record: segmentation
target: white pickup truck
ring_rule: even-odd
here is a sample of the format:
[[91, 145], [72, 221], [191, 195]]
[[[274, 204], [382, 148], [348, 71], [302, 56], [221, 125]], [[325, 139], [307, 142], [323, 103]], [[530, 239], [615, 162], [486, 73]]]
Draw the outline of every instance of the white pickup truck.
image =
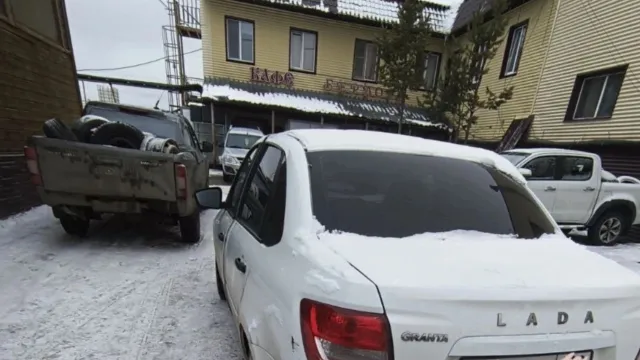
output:
[[627, 176], [616, 177], [602, 168], [600, 156], [592, 153], [572, 150], [550, 148], [537, 148], [533, 149], [514, 149], [500, 154], [514, 164], [527, 179], [529, 187], [539, 198], [559, 225], [567, 234], [572, 230], [587, 230], [589, 241], [597, 245], [611, 245], [617, 242], [629, 229], [633, 225], [640, 224], [638, 209], [640, 205], [640, 180]]

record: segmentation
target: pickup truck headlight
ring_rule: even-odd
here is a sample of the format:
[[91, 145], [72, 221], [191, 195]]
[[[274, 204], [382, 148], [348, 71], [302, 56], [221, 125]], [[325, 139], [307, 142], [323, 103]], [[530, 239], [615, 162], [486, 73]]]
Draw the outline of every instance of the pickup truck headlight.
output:
[[240, 165], [240, 162], [234, 156], [228, 155], [223, 155], [222, 160], [224, 164], [229, 165]]

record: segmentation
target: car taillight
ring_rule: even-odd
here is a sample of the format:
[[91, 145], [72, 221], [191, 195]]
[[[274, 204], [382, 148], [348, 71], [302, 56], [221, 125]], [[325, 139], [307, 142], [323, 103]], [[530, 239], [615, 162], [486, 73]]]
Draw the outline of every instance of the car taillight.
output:
[[24, 146], [24, 153], [28, 170], [30, 174], [31, 181], [34, 185], [38, 186], [42, 185], [42, 178], [40, 174], [36, 150], [32, 147]]
[[392, 348], [389, 324], [385, 315], [345, 309], [306, 299], [302, 299], [301, 304], [301, 323], [303, 342], [307, 360], [361, 360], [365, 359], [386, 360], [392, 360]]
[[175, 164], [175, 174], [176, 190], [176, 194], [177, 198], [183, 200], [187, 198], [187, 167], [183, 164]]

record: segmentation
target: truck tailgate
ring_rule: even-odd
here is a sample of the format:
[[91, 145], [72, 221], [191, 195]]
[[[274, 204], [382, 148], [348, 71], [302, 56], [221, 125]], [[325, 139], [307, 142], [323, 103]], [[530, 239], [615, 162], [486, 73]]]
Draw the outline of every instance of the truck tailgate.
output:
[[106, 146], [67, 141], [42, 137], [32, 137], [30, 143], [37, 151], [39, 166], [45, 191], [58, 192], [84, 195], [89, 197], [152, 199], [157, 200], [176, 201], [174, 166], [173, 155]]

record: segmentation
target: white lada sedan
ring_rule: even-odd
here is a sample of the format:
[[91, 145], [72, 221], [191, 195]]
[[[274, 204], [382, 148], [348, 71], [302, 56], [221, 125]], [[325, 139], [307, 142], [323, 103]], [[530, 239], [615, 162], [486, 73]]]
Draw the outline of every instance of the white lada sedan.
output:
[[206, 189], [195, 195], [203, 208], [219, 208], [214, 223], [215, 261], [219, 296], [228, 301], [236, 321], [245, 357], [257, 360], [307, 359], [314, 360], [453, 360], [464, 359], [557, 360], [572, 352], [598, 360], [637, 360], [640, 347], [640, 278], [637, 274], [566, 239], [513, 165], [495, 153], [475, 148], [393, 134], [348, 130], [296, 130], [268, 136], [250, 149], [224, 202], [219, 188]]

